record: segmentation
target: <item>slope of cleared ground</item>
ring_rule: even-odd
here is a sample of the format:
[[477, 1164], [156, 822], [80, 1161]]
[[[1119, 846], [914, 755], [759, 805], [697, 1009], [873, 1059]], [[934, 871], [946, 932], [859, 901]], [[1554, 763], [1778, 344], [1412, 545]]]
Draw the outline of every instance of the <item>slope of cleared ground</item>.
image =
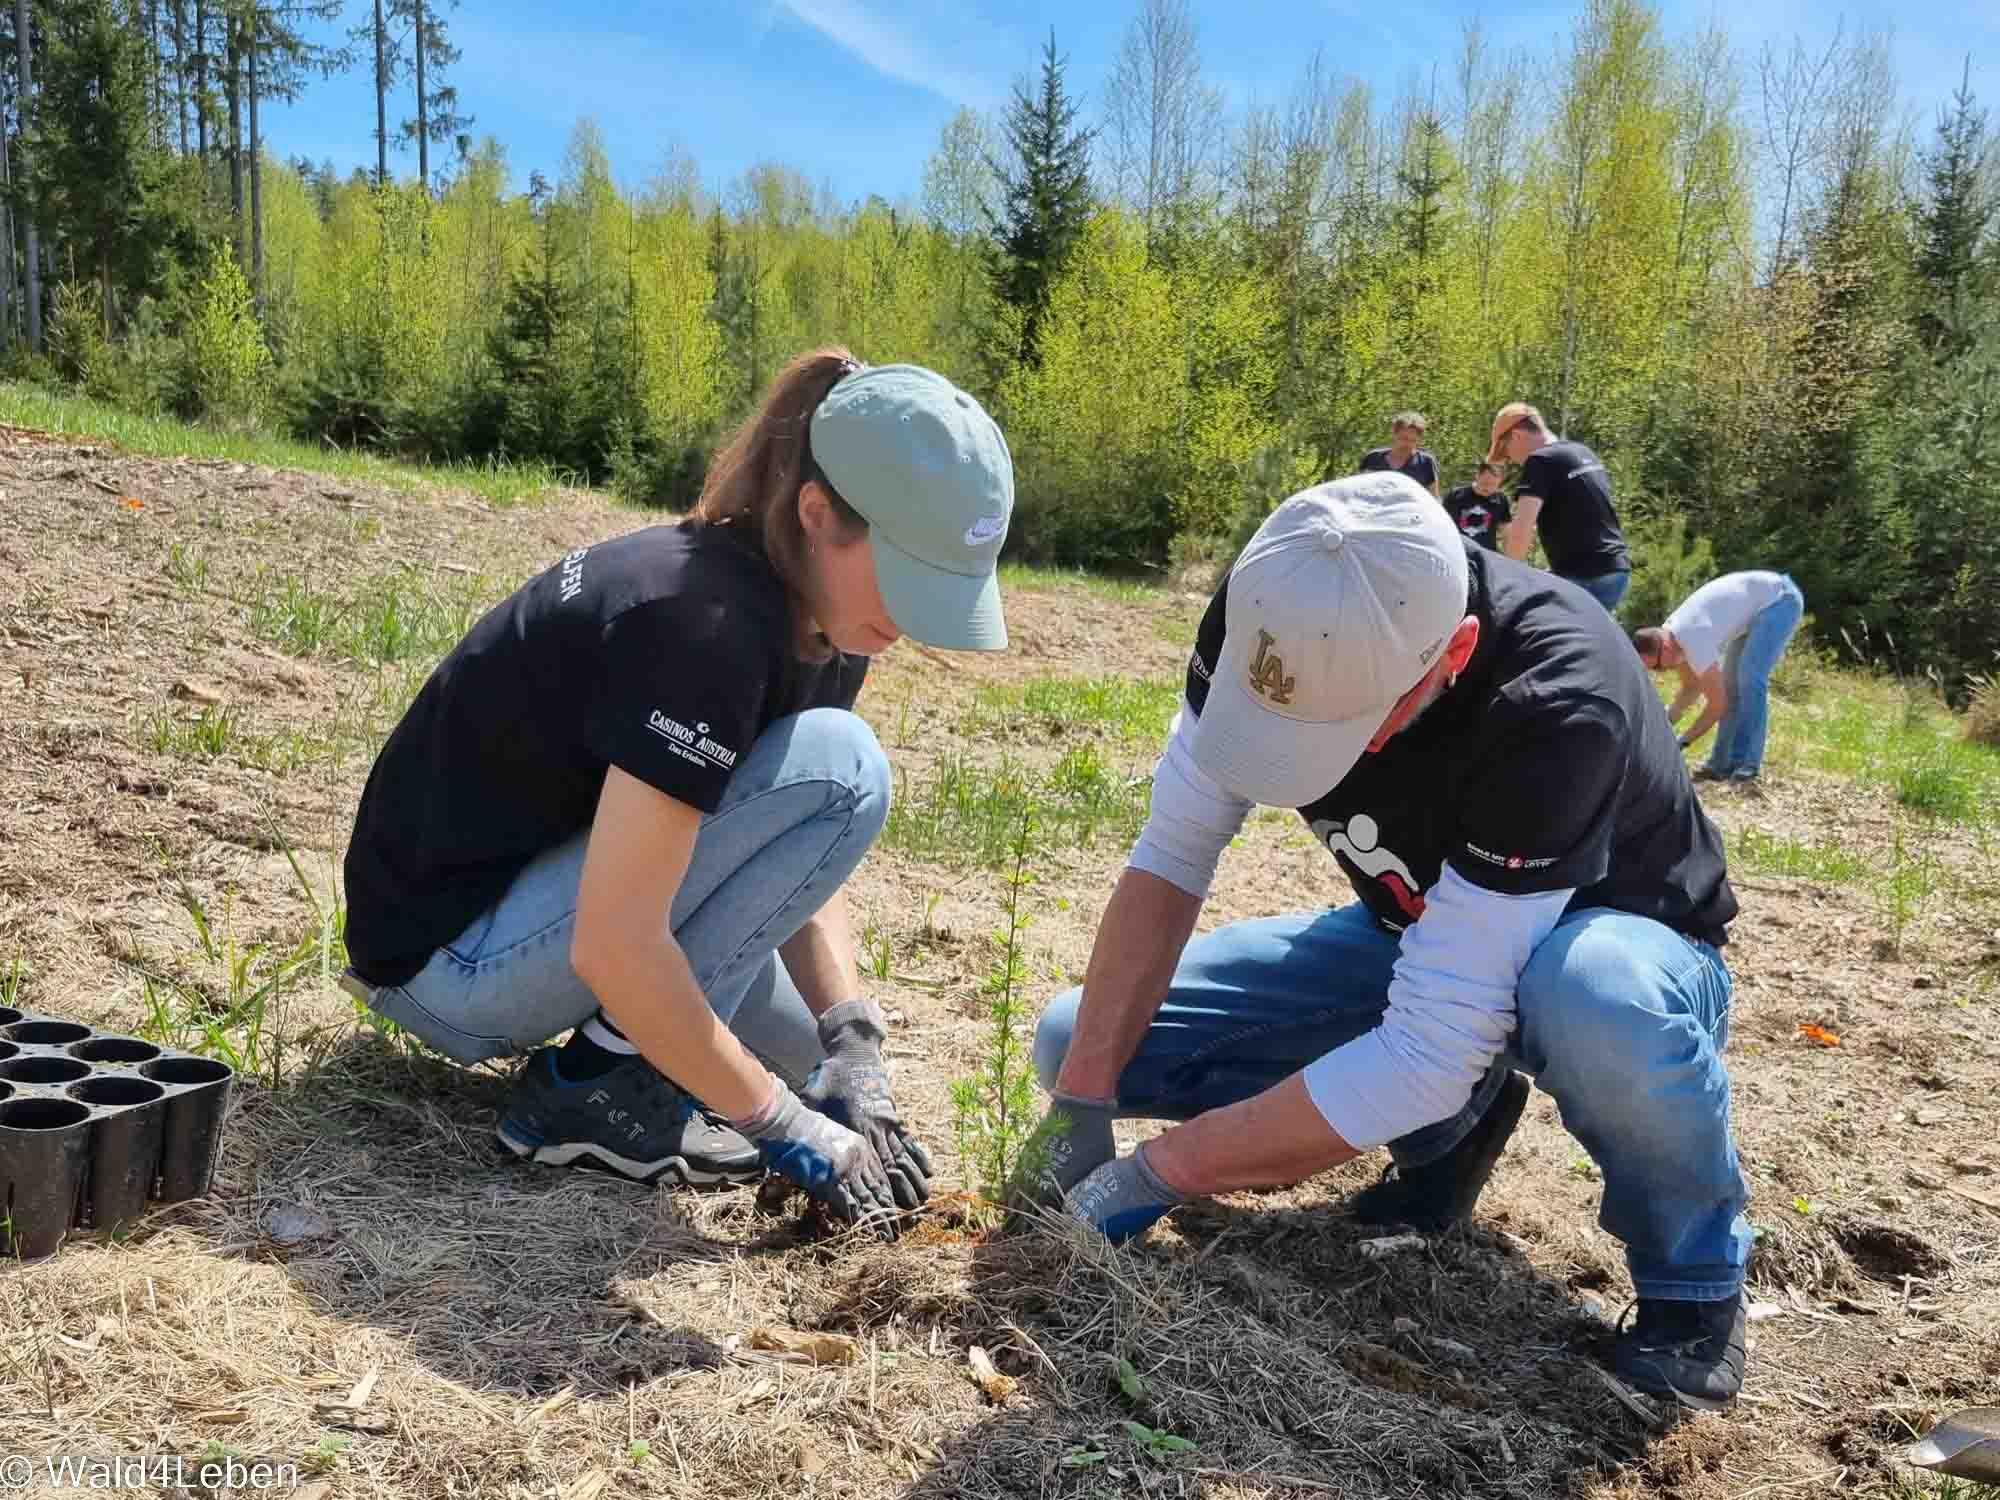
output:
[[[1922, 700], [1803, 663], [1787, 673], [1767, 790], [1714, 796], [1746, 906], [1730, 950], [1737, 986], [1730, 1056], [1759, 1242], [1751, 1387], [1733, 1413], [1676, 1424], [1607, 1385], [1591, 1360], [1630, 1294], [1617, 1246], [1595, 1227], [1596, 1173], [1538, 1095], [1471, 1229], [1371, 1260], [1339, 1202], [1380, 1163], [1186, 1209], [1129, 1252], [1044, 1235], [998, 1242], [970, 1228], [956, 1196], [893, 1247], [819, 1239], [742, 1191], [685, 1195], [499, 1161], [489, 1133], [505, 1070], [462, 1071], [370, 1032], [327, 978], [338, 951], [338, 859], [373, 752], [429, 666], [487, 603], [567, 550], [646, 519], [575, 491], [517, 506], [214, 459], [159, 459], [18, 428], [1, 432], [0, 627], [0, 975], [19, 1004], [233, 1051], [244, 1066], [213, 1197], [155, 1213], [118, 1241], [82, 1236], [48, 1264], [0, 1269], [0, 1453], [237, 1453], [290, 1461], [321, 1496], [1677, 1496], [1918, 1493], [1894, 1452], [1946, 1409], [2000, 1400], [2000, 1182], [1992, 1100], [2000, 1071], [2000, 915], [1991, 760], [1954, 747]], [[1174, 695], [1199, 594], [1027, 575], [1010, 590], [1011, 654], [948, 658], [901, 644], [879, 663], [861, 703], [899, 769], [897, 819], [854, 891], [870, 989], [892, 1010], [902, 1100], [954, 1177], [949, 1081], [976, 1065], [1006, 888], [1005, 847], [1026, 807], [1037, 812], [1023, 905], [1031, 1002], [1073, 983], [1144, 802], [1143, 778]], [[1265, 814], [1227, 858], [1206, 922], [1343, 898], [1337, 870], [1291, 815]], [[765, 1328], [847, 1335], [854, 1360], [824, 1366], [752, 1347]], [[984, 1391], [966, 1372], [976, 1344], [1014, 1384]]]

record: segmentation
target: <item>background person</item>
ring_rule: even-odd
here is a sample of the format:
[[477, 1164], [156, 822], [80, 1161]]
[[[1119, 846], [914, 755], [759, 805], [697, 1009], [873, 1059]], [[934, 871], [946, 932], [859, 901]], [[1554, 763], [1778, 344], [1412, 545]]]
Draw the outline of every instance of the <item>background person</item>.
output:
[[[1515, 561], [1467, 544], [1436, 503], [1400, 476], [1368, 475], [1319, 486], [1281, 504], [1246, 547], [1200, 622], [1182, 705], [1156, 773], [1150, 817], [1104, 913], [1082, 987], [1053, 1001], [1037, 1025], [1036, 1064], [1055, 1099], [1044, 1127], [1048, 1171], [1019, 1187], [1116, 1239], [1130, 1238], [1190, 1196], [1298, 1181], [1376, 1146], [1390, 1146], [1395, 1173], [1353, 1200], [1357, 1219], [1441, 1227], [1468, 1216], [1526, 1102], [1530, 1072], [1603, 1174], [1602, 1225], [1625, 1242], [1638, 1315], [1617, 1341], [1613, 1367], [1645, 1390], [1719, 1401], [1737, 1393], [1744, 1363], [1743, 1277], [1751, 1242], [1722, 1059], [1731, 982], [1718, 948], [1736, 911], [1719, 834], [1702, 812], [1653, 683], [1602, 608]], [[1255, 804], [1296, 807], [1354, 887], [1357, 903], [1231, 923], [1189, 942], [1220, 856]], [[1119, 1115], [1184, 1121], [1118, 1159], [1110, 1123]]]
[[1464, 536], [1491, 550], [1499, 550], [1499, 529], [1511, 518], [1511, 506], [1501, 487], [1504, 471], [1501, 463], [1489, 461], [1479, 464], [1473, 483], [1459, 486], [1444, 495], [1442, 503]]
[[1427, 429], [1427, 419], [1418, 411], [1404, 411], [1392, 417], [1392, 444], [1371, 450], [1362, 457], [1358, 472], [1386, 471], [1402, 474], [1430, 490], [1434, 497], [1439, 495], [1437, 463], [1433, 454], [1420, 446]]
[[1698, 776], [1752, 783], [1759, 777], [1768, 728], [1768, 691], [1770, 678], [1804, 615], [1804, 597], [1790, 576], [1765, 570], [1726, 574], [1698, 588], [1658, 627], [1636, 630], [1632, 642], [1650, 670], [1673, 668], [1682, 686], [1667, 713], [1676, 726], [1699, 697], [1704, 710], [1680, 740], [1683, 749], [1691, 747], [1720, 722], [1708, 760]]
[[861, 367], [840, 348], [795, 358], [713, 463], [692, 517], [577, 549], [490, 612], [438, 666], [384, 747], [365, 786], [346, 863], [350, 988], [374, 1010], [464, 1064], [520, 1052], [575, 1027], [567, 1046], [534, 1052], [501, 1111], [496, 1132], [510, 1152], [550, 1164], [595, 1166], [641, 1180], [726, 1181], [777, 1169], [850, 1220], [881, 1218], [924, 1201], [931, 1164], [900, 1122], [882, 1059], [883, 1015], [860, 991], [842, 888], [883, 826], [891, 786], [885, 754], [852, 707], [868, 661], [904, 633], [941, 648], [1001, 649], [1007, 643], [994, 567], [1012, 512], [1012, 465], [1001, 433], [978, 404], [939, 375], [913, 366]]
[[1510, 558], [1525, 559], [1532, 539], [1539, 536], [1550, 571], [1581, 586], [1613, 613], [1630, 586], [1630, 555], [1614, 506], [1608, 470], [1596, 453], [1581, 443], [1554, 438], [1536, 407], [1519, 401], [1502, 406], [1494, 421], [1488, 462], [1509, 461], [1523, 466], [1512, 505], [1512, 519], [1500, 547]]

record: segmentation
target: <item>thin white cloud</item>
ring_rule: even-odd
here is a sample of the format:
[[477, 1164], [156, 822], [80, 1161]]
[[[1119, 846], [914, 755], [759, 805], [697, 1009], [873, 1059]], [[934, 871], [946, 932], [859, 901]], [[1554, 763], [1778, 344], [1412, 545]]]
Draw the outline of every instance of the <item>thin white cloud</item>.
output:
[[[888, 77], [919, 87], [956, 103], [990, 106], [1002, 92], [998, 84], [920, 34], [919, 7], [898, 3], [891, 7], [893, 14], [874, 10], [857, 0], [777, 0], [781, 8], [872, 69]], [[935, 21], [936, 7], [921, 7], [921, 15]], [[961, 53], [972, 49], [961, 44], [950, 50]], [[971, 40], [960, 32], [960, 42]]]

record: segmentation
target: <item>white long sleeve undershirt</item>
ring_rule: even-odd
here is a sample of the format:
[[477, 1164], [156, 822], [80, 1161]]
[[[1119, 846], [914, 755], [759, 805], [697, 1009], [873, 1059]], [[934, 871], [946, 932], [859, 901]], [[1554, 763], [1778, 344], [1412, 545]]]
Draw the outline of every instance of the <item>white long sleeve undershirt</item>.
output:
[[[1531, 954], [1554, 928], [1574, 892], [1568, 888], [1517, 896], [1494, 893], [1470, 883], [1448, 864], [1426, 896], [1424, 915], [1404, 931], [1382, 1022], [1375, 1029], [1317, 1059], [1303, 1071], [1308, 1093], [1329, 1125], [1356, 1149], [1372, 1148], [1453, 1114], [1462, 1106], [1515, 1027], [1515, 989]], [[1193, 716], [1182, 706], [1155, 772], [1150, 817], [1127, 862], [1202, 899], [1208, 893], [1221, 852], [1240, 830], [1253, 805], [1225, 791], [1196, 765], [1189, 745]]]

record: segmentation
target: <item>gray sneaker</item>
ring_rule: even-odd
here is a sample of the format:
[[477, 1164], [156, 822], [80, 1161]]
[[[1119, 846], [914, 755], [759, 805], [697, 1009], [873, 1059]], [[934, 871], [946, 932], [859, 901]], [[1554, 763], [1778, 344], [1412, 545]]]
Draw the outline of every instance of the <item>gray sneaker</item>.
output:
[[530, 1057], [500, 1115], [495, 1135], [513, 1155], [551, 1165], [598, 1168], [647, 1184], [668, 1177], [687, 1185], [756, 1181], [765, 1171], [757, 1147], [727, 1124], [704, 1110], [698, 1101], [636, 1056], [596, 1078], [575, 1082], [561, 1078], [555, 1066], [557, 1048], [543, 1048]]

